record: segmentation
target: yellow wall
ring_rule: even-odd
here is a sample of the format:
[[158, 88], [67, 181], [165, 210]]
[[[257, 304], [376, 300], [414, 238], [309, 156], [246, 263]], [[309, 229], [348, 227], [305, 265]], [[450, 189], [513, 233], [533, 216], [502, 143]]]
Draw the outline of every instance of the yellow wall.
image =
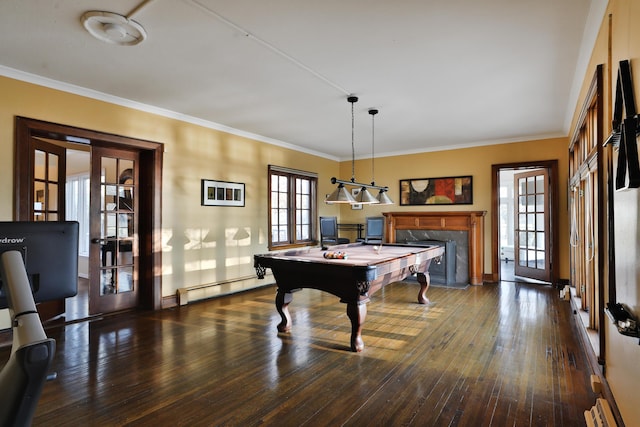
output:
[[[0, 220], [13, 220], [13, 203], [14, 121], [16, 116], [21, 116], [165, 143], [163, 178], [163, 296], [172, 295], [180, 288], [255, 275], [252, 254], [267, 252], [267, 166], [270, 164], [318, 172], [320, 194], [331, 191], [330, 177], [337, 174], [338, 165], [335, 161], [259, 142], [177, 120], [7, 78], [0, 77], [0, 190]], [[200, 187], [202, 178], [246, 183], [246, 207], [205, 207], [200, 205]], [[189, 237], [186, 245], [169, 245], [172, 235]], [[240, 227], [250, 234], [250, 238], [239, 241], [233, 240], [233, 236]], [[320, 204], [320, 214], [337, 214], [339, 208]]]
[[[350, 179], [351, 161], [340, 163], [169, 118], [7, 78], [0, 78], [0, 90], [4, 95], [0, 101], [1, 180], [0, 198], [7, 202], [0, 207], [0, 219], [12, 220], [14, 117], [21, 116], [165, 143], [163, 178], [163, 296], [174, 295], [177, 289], [253, 275], [252, 254], [266, 252], [267, 220], [267, 165], [272, 164], [311, 171], [319, 173], [319, 214], [324, 215], [339, 215], [344, 222], [362, 221], [365, 216], [392, 210], [417, 210], [422, 208], [395, 205], [378, 207], [367, 207], [357, 212], [349, 208], [322, 204], [323, 196], [332, 192], [331, 176]], [[376, 159], [376, 181], [390, 186], [389, 196], [399, 201], [399, 179], [434, 176], [473, 175], [474, 205], [428, 208], [435, 210], [486, 210], [485, 273], [491, 273], [491, 164], [538, 160], [559, 159], [561, 182], [566, 182], [567, 142], [564, 138], [554, 139], [380, 158]], [[246, 183], [246, 207], [242, 208], [200, 206], [200, 182], [202, 178]], [[356, 161], [356, 177], [368, 175], [371, 170], [369, 159]], [[568, 277], [567, 246], [562, 243], [560, 277]], [[232, 240], [233, 235], [242, 227], [252, 236], [241, 241]], [[561, 213], [566, 211], [566, 187], [560, 186]], [[560, 235], [568, 235], [565, 216], [561, 214]], [[174, 245], [171, 239], [174, 234], [178, 238], [187, 237], [189, 243]]]
[[[383, 212], [402, 211], [438, 211], [471, 210], [488, 211], [485, 220], [485, 274], [492, 273], [491, 260], [491, 166], [497, 164], [550, 160], [557, 159], [559, 170], [559, 203], [560, 267], [559, 276], [566, 280], [569, 276], [569, 251], [568, 238], [562, 238], [569, 235], [567, 206], [568, 142], [567, 137], [542, 140], [424, 153], [410, 155], [376, 158], [375, 163], [375, 179], [378, 184], [389, 186], [389, 195], [397, 204], [380, 206], [371, 205], [364, 206], [362, 210], [353, 210], [347, 206], [341, 208], [341, 222], [361, 222], [367, 216], [379, 215]], [[399, 180], [404, 179], [447, 176], [473, 175], [473, 205], [399, 206]], [[370, 182], [371, 165], [370, 160], [357, 160], [355, 172], [357, 182]], [[341, 163], [341, 177], [349, 180], [351, 173], [351, 161]]]
[[[611, 131], [612, 102], [615, 95], [616, 76], [618, 71], [618, 65], [621, 60], [630, 60], [637, 106], [640, 98], [640, 2], [636, 0], [610, 0], [600, 30], [593, 52], [574, 116], [574, 126], [590, 82], [598, 64], [604, 64], [604, 98], [605, 136]], [[637, 267], [640, 254], [640, 228], [637, 223], [640, 216], [640, 198], [639, 189], [613, 193], [614, 203], [615, 250], [616, 262], [615, 269], [616, 283], [607, 285], [616, 287], [617, 299], [629, 307], [636, 316], [640, 315], [640, 271]], [[605, 374], [626, 425], [638, 425], [640, 418], [640, 405], [638, 405], [637, 386], [640, 382], [640, 347], [637, 339], [620, 335], [613, 324], [607, 320], [603, 331], [605, 339]], [[609, 39], [609, 28], [611, 28], [611, 38]], [[612, 49], [609, 55], [609, 41]]]

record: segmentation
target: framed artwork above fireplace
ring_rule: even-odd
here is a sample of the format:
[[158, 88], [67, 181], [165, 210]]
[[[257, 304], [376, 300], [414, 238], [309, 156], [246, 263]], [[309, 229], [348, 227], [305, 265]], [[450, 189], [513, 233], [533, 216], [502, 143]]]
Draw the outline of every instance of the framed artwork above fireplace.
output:
[[456, 176], [452, 177], [422, 178], [400, 180], [400, 205], [442, 205], [465, 204], [473, 204], [472, 176]]

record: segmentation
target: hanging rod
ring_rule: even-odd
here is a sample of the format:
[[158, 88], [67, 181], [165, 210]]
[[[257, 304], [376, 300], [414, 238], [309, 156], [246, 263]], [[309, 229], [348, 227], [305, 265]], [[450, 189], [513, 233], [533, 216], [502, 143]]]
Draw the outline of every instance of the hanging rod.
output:
[[331, 180], [332, 184], [337, 184], [335, 183], [359, 187], [372, 188], [380, 190], [388, 191], [389, 188], [386, 186], [380, 186], [373, 184], [375, 183], [368, 184], [356, 182], [354, 179], [348, 181], [344, 180], [341, 180], [334, 177], [332, 177]]

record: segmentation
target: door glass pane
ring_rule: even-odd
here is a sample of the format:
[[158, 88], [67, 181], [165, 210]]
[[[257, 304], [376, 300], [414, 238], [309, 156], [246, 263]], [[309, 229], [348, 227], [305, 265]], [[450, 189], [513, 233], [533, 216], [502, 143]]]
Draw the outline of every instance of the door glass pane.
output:
[[113, 294], [115, 293], [115, 276], [116, 270], [114, 269], [109, 268], [101, 270], [100, 285], [100, 295]]
[[545, 235], [543, 232], [534, 233], [536, 234], [536, 249], [541, 250], [545, 250]]
[[118, 210], [133, 211], [134, 201], [133, 197], [134, 187], [131, 185], [127, 185], [125, 186], [121, 186], [119, 190], [119, 199], [118, 201], [119, 203]]
[[117, 206], [116, 202], [117, 186], [113, 185], [106, 185], [102, 184], [102, 193], [103, 197], [101, 205], [101, 210], [112, 211], [116, 210]]
[[527, 233], [523, 231], [522, 231], [518, 233], [519, 235], [519, 242], [518, 242], [520, 247], [526, 247], [527, 245]]
[[536, 251], [537, 256], [536, 263], [536, 268], [540, 269], [544, 269], [545, 267], [545, 252], [543, 251]]
[[[117, 165], [117, 159], [113, 158], [107, 158], [103, 157], [101, 161], [102, 177], [102, 182], [105, 183], [113, 184], [117, 183], [117, 172], [118, 174]], [[115, 191], [113, 194], [115, 195]]]
[[119, 163], [118, 170], [119, 168], [118, 177], [119, 177], [118, 182], [121, 184], [134, 184], [134, 179], [133, 172], [134, 162], [131, 160], [127, 160], [121, 159]]
[[101, 238], [105, 238], [109, 236], [112, 237], [116, 237], [116, 213], [105, 212], [103, 215], [102, 233]]
[[54, 211], [58, 210], [58, 184], [49, 183], [47, 186], [46, 197], [47, 195], [47, 202], [46, 204], [47, 210]]
[[118, 214], [118, 227], [117, 238], [127, 238], [132, 237], [133, 227], [133, 214]]
[[530, 194], [535, 193], [535, 184], [534, 177], [528, 177], [527, 180], [527, 193]]
[[34, 181], [34, 210], [36, 214], [37, 214], [45, 210], [45, 183], [41, 181]]
[[122, 267], [118, 269], [117, 291], [118, 293], [129, 292], [133, 291], [133, 267]]
[[540, 194], [543, 193], [544, 193], [544, 177], [543, 175], [539, 175], [537, 176], [536, 177], [536, 188], [535, 192]]
[[536, 214], [536, 230], [539, 231], [543, 231], [545, 230], [544, 223], [545, 225], [544, 217], [544, 213], [540, 213]]
[[526, 230], [527, 219], [527, 215], [525, 214], [519, 214], [518, 216], [519, 221], [518, 225], [520, 230]]
[[45, 173], [46, 169], [45, 164], [46, 166], [46, 153], [39, 150], [35, 150], [34, 157], [34, 179], [44, 180], [46, 176]]
[[49, 153], [47, 157], [48, 157], [48, 161], [47, 176], [48, 180], [56, 182], [58, 181], [58, 166], [59, 160], [57, 155]]
[[518, 264], [521, 266], [526, 266], [527, 252], [527, 251], [523, 249], [519, 249], [519, 260]]
[[527, 217], [527, 230], [535, 230], [535, 214], [528, 214]]
[[119, 241], [118, 261], [118, 265], [129, 265], [133, 264], [132, 241], [128, 240]]

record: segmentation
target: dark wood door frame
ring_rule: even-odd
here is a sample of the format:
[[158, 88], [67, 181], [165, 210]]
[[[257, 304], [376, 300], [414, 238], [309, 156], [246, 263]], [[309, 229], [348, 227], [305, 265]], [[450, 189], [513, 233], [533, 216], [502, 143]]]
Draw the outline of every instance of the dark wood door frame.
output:
[[162, 143], [133, 138], [22, 117], [16, 117], [15, 126], [14, 196], [14, 216], [16, 220], [29, 220], [29, 214], [33, 201], [33, 192], [30, 187], [32, 172], [29, 168], [30, 142], [32, 138], [45, 138], [62, 141], [76, 141], [80, 139], [88, 144], [97, 140], [103, 146], [140, 151], [140, 180], [142, 189], [139, 200], [141, 209], [146, 214], [140, 216], [139, 228], [140, 236], [139, 246], [140, 254], [140, 300], [139, 308], [157, 310], [162, 308], [162, 277], [160, 273], [162, 264], [161, 230], [162, 206], [162, 164], [164, 147]]
[[511, 169], [520, 170], [532, 168], [543, 168], [547, 170], [549, 175], [549, 184], [550, 192], [549, 196], [550, 234], [549, 238], [551, 243], [549, 250], [549, 254], [551, 263], [550, 271], [551, 283], [558, 286], [559, 274], [559, 238], [558, 231], [559, 209], [558, 202], [559, 198], [558, 173], [558, 160], [544, 160], [539, 161], [499, 164], [492, 165], [492, 175], [491, 242], [491, 263], [492, 267], [491, 282], [498, 282], [500, 279], [499, 204], [499, 194], [500, 170], [505, 169]]

